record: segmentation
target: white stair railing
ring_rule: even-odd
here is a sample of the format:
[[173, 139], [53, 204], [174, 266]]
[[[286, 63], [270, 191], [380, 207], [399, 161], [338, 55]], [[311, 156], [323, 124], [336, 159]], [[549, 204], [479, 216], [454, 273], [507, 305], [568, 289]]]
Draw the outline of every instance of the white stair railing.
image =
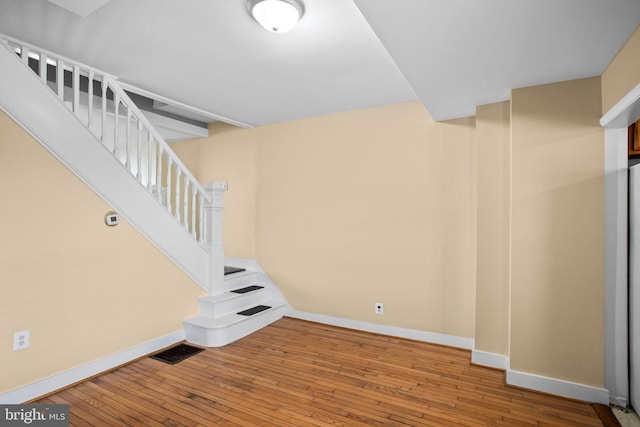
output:
[[23, 63], [33, 71], [96, 137], [131, 174], [201, 245], [206, 246], [204, 214], [205, 206], [211, 203], [209, 195], [120, 86], [114, 76], [1, 34], [0, 43], [16, 54]]

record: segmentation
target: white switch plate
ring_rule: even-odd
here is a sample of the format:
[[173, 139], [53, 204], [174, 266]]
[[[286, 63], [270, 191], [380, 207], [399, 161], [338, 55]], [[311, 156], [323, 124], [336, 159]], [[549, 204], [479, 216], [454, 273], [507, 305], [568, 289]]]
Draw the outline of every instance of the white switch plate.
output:
[[14, 339], [13, 350], [16, 351], [25, 349], [29, 347], [30, 343], [30, 330], [23, 331], [14, 333]]

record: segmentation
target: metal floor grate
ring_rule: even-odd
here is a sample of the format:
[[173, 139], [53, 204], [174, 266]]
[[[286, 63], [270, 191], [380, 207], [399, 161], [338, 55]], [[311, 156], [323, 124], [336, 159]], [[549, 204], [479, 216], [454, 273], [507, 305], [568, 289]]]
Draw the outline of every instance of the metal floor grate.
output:
[[195, 347], [190, 345], [185, 344], [181, 344], [151, 356], [151, 358], [170, 364], [175, 364], [180, 362], [191, 356], [192, 356], [204, 350], [204, 348]]

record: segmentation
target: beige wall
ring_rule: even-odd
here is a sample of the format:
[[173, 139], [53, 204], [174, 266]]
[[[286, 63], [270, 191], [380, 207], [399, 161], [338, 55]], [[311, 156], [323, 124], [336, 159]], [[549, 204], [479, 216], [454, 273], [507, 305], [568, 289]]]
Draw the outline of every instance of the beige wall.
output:
[[638, 27], [609, 65], [602, 75], [602, 112], [604, 115], [608, 111], [640, 82], [640, 27]]
[[601, 92], [600, 77], [514, 90], [512, 94], [512, 153], [513, 157], [512, 194], [512, 255], [510, 369], [601, 387], [603, 383], [603, 251], [604, 245], [603, 222], [603, 131], [598, 124], [601, 113]]
[[504, 102], [476, 107], [476, 129], [478, 150], [478, 219], [476, 310], [476, 322], [475, 349], [496, 354], [508, 355], [509, 345], [509, 301], [510, 241], [510, 180], [511, 176], [510, 139], [510, 102]]
[[[0, 361], [0, 394], [181, 329], [183, 319], [197, 313], [197, 297], [202, 294], [201, 289], [168, 260], [125, 221], [113, 229], [104, 225], [103, 218], [109, 207], [12, 121], [0, 112], [0, 192], [3, 196], [3, 218], [0, 224]], [[31, 347], [17, 352], [12, 351], [13, 332], [31, 330]]]
[[[198, 158], [197, 174], [201, 178], [229, 181], [229, 195], [235, 190], [249, 193], [238, 197], [241, 203], [225, 198], [225, 253], [230, 256], [243, 256], [250, 253], [246, 231], [253, 226], [251, 219], [242, 209], [255, 207], [255, 256], [296, 310], [473, 338], [475, 318], [475, 123], [473, 118], [435, 124], [420, 103], [407, 103], [247, 129], [213, 128], [209, 139], [175, 144], [175, 148], [188, 165]], [[255, 178], [255, 206], [251, 202], [252, 191], [245, 171], [257, 166]], [[385, 316], [373, 315], [374, 302], [385, 303]]]
[[[435, 124], [419, 103], [407, 103], [246, 129], [215, 125], [208, 139], [175, 144], [176, 150], [207, 179], [228, 180], [232, 189], [246, 192], [225, 207], [225, 247], [229, 256], [250, 254], [251, 238], [245, 230], [254, 230], [254, 255], [296, 310], [474, 338], [478, 350], [509, 356], [513, 370], [603, 387], [603, 132], [598, 123], [601, 112], [600, 78], [595, 78], [514, 90], [513, 101], [478, 107], [478, 117]], [[373, 315], [373, 302], [385, 302], [385, 316]]]

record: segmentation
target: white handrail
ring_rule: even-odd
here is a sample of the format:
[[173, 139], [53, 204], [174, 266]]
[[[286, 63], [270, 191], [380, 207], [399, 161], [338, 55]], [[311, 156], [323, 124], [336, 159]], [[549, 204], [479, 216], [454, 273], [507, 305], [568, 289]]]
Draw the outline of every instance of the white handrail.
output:
[[[29, 58], [39, 61], [37, 73], [41, 81], [51, 89], [55, 94], [113, 155], [172, 215], [197, 240], [204, 245], [204, 212], [200, 209], [196, 209], [195, 201], [200, 199], [200, 208], [204, 204], [210, 202], [208, 193], [192, 174], [126, 93], [115, 77], [96, 69], [28, 44], [0, 33], [0, 43], [19, 55], [22, 63], [29, 68]], [[148, 136], [144, 141], [147, 152], [146, 174], [142, 170], [142, 135], [146, 132]], [[71, 72], [71, 87], [64, 87], [65, 70]], [[81, 76], [87, 78], [88, 86], [85, 95], [81, 88]], [[192, 204], [192, 215], [188, 215], [190, 199], [187, 194], [190, 189], [193, 193]], [[93, 86], [94, 82], [99, 82], [102, 90], [96, 94]], [[86, 98], [87, 106], [87, 113], [82, 112], [82, 98]], [[55, 73], [49, 76], [48, 65], [55, 65]], [[136, 138], [132, 141], [131, 125], [135, 126]], [[99, 110], [97, 119], [98, 123], [94, 121], [94, 110]], [[126, 123], [126, 130], [122, 131], [123, 122]], [[163, 189], [163, 178], [167, 186]], [[109, 106], [112, 102], [113, 107], [109, 112]], [[124, 150], [124, 160], [122, 160], [122, 150]], [[106, 123], [113, 117], [111, 124]], [[131, 158], [135, 149], [135, 158]], [[175, 182], [171, 182], [174, 173]], [[162, 193], [166, 187], [166, 196]], [[120, 109], [121, 105], [126, 111]]]

